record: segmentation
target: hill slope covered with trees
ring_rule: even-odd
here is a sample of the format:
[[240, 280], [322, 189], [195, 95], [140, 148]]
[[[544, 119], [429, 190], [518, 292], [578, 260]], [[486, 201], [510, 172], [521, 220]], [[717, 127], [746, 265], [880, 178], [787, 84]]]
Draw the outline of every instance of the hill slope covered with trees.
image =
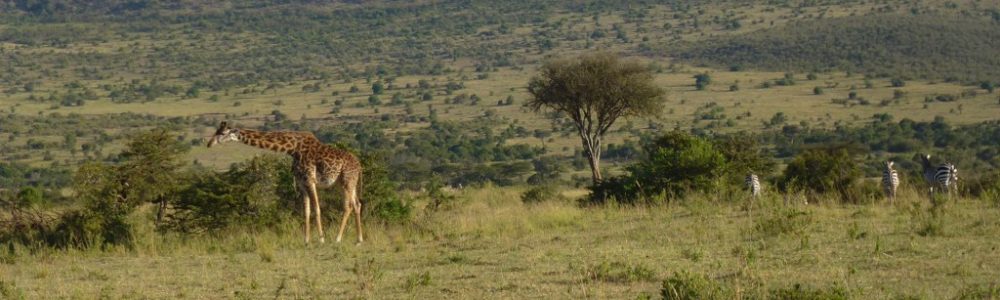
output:
[[858, 16], [802, 22], [789, 26], [763, 30], [744, 35], [724, 37], [692, 45], [677, 55], [681, 59], [720, 67], [761, 69], [783, 71], [827, 71], [836, 70], [867, 74], [882, 77], [941, 79], [969, 82], [990, 81], [1000, 83], [1000, 21], [991, 21], [980, 18], [923, 15], [917, 16]]

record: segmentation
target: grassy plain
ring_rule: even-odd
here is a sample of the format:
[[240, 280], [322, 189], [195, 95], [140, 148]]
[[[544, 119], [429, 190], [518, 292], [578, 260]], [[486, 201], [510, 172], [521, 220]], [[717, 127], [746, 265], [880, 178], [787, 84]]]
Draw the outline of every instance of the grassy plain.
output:
[[[760, 295], [763, 291], [800, 285], [808, 289], [840, 289], [853, 299], [884, 299], [908, 296], [937, 300], [1000, 284], [1000, 211], [996, 204], [967, 198], [945, 203], [938, 219], [930, 217], [928, 200], [908, 188], [895, 206], [883, 203], [856, 205], [784, 203], [772, 194], [750, 208], [743, 200], [718, 202], [713, 195], [698, 196], [684, 203], [644, 207], [610, 207], [582, 208], [569, 201], [551, 201], [536, 205], [522, 205], [518, 189], [490, 187], [460, 191], [454, 207], [435, 212], [421, 211], [413, 222], [401, 225], [367, 224], [368, 241], [354, 246], [352, 232], [347, 232], [348, 242], [304, 245], [297, 219], [271, 231], [256, 233], [237, 231], [213, 235], [186, 236], [143, 234], [134, 250], [45, 251], [29, 255], [18, 251], [0, 271], [1, 287], [10, 295], [34, 298], [344, 298], [413, 299], [446, 298], [636, 298], [646, 294], [658, 297], [661, 281], [683, 271], [705, 275], [745, 295]], [[568, 197], [579, 196], [581, 192], [567, 191]], [[327, 236], [331, 239], [333, 228], [328, 225]]]
[[[667, 91], [665, 111], [657, 118], [632, 120], [634, 128], [644, 130], [652, 122], [664, 128], [705, 128], [725, 132], [764, 130], [766, 122], [778, 113], [785, 113], [789, 124], [831, 128], [835, 125], [860, 125], [871, 121], [874, 114], [888, 113], [897, 120], [907, 118], [919, 121], [929, 121], [940, 115], [953, 125], [970, 124], [995, 119], [1000, 113], [1000, 95], [962, 85], [929, 81], [908, 81], [904, 87], [893, 87], [887, 78], [865, 80], [863, 76], [840, 73], [818, 74], [816, 80], [806, 80], [806, 74], [794, 74], [796, 85], [782, 86], [772, 83], [786, 75], [779, 72], [735, 72], [682, 67], [678, 71], [659, 73], [656, 80]], [[369, 106], [370, 86], [363, 81], [347, 83], [331, 83], [328, 88], [321, 82], [305, 81], [294, 85], [262, 92], [224, 96], [217, 102], [207, 100], [211, 93], [194, 99], [168, 98], [145, 103], [117, 104], [106, 100], [90, 101], [86, 106], [52, 109], [47, 105], [18, 100], [13, 101], [16, 113], [29, 115], [64, 114], [100, 115], [125, 111], [171, 117], [198, 117], [223, 118], [227, 113], [238, 125], [259, 126], [263, 117], [276, 110], [295, 120], [305, 118], [327, 122], [332, 125], [385, 115], [400, 117], [407, 115], [404, 105]], [[412, 105], [412, 115], [427, 116], [432, 105], [441, 120], [473, 120], [491, 111], [530, 130], [552, 130], [552, 125], [547, 117], [527, 110], [520, 105], [529, 97], [523, 88], [535, 71], [531, 68], [523, 70], [507, 69], [491, 73], [487, 79], [465, 80], [465, 88], [449, 95], [438, 89], [431, 101], [417, 101], [417, 82], [422, 79], [441, 86], [449, 81], [447, 77], [408, 76], [397, 79], [393, 88], [379, 96], [386, 104], [394, 93], [401, 93]], [[567, 132], [554, 134], [546, 144], [551, 154], [569, 155], [579, 145], [576, 136]], [[195, 150], [190, 157], [208, 165], [227, 166], [232, 160], [222, 159], [208, 152]], [[711, 74], [713, 82], [706, 91], [698, 91], [693, 87], [694, 75], [703, 72]], [[478, 104], [445, 104], [446, 100], [461, 94], [476, 95], [482, 98]], [[187, 129], [181, 133], [187, 139], [200, 139], [212, 133], [211, 127]], [[24, 145], [28, 139], [59, 141], [63, 136], [22, 136], [9, 140], [12, 145]], [[704, 120], [697, 112], [713, 103], [722, 108], [721, 114]], [[629, 132], [619, 131], [609, 134], [608, 142], [615, 143], [636, 138]], [[969, 96], [953, 102], [924, 101], [939, 95], [960, 95], [964, 92]], [[427, 122], [405, 123], [393, 130], [404, 132], [410, 128], [427, 126]], [[322, 85], [321, 92], [303, 92], [300, 86], [313, 83]], [[38, 155], [29, 155], [23, 162], [45, 165]], [[510, 142], [540, 145], [540, 139], [527, 138]], [[505, 100], [509, 95], [515, 99], [515, 105], [498, 106], [497, 101]], [[66, 150], [52, 149], [58, 158], [72, 158]], [[340, 110], [334, 114], [335, 101], [342, 99]], [[349, 92], [351, 85], [363, 90], [357, 93]], [[822, 87], [822, 94], [814, 94], [814, 87]], [[895, 89], [904, 92], [899, 98], [894, 95]], [[852, 90], [856, 93], [856, 99], [848, 99]], [[80, 143], [88, 142], [88, 137], [80, 137]], [[665, 62], [645, 59], [663, 65]], [[739, 90], [729, 90], [735, 84]]]

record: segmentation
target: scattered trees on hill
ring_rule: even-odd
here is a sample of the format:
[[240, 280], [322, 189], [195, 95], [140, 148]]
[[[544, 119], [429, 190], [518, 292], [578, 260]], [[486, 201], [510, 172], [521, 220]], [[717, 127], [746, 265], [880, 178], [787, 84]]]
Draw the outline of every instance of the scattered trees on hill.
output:
[[973, 84], [983, 81], [1000, 81], [1000, 62], [995, 49], [1000, 48], [1000, 31], [992, 22], [977, 18], [955, 18], [939, 15], [865, 15], [798, 22], [794, 25], [762, 30], [742, 35], [729, 35], [693, 44], [676, 52], [680, 59], [698, 63], [713, 65], [719, 68], [735, 65], [768, 70], [822, 71], [835, 70], [869, 74], [880, 77], [894, 77], [893, 86], [905, 85], [902, 78], [934, 78]]

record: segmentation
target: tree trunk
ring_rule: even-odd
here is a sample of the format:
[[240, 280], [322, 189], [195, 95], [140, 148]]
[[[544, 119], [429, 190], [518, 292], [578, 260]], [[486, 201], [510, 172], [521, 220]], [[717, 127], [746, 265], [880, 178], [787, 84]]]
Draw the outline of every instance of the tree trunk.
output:
[[600, 169], [600, 161], [598, 157], [591, 153], [588, 159], [589, 164], [592, 171], [592, 178], [595, 186], [603, 180]]
[[156, 218], [156, 225], [158, 226], [162, 225], [162, 218], [163, 218], [167, 203], [166, 199], [165, 197], [160, 199], [159, 203], [159, 207]]
[[583, 141], [584, 146], [587, 151], [588, 158], [588, 162], [592, 172], [592, 181], [595, 186], [603, 180], [602, 175], [600, 169], [600, 158], [601, 152], [600, 143], [601, 145], [600, 137], [591, 138], [587, 136], [584, 136]]

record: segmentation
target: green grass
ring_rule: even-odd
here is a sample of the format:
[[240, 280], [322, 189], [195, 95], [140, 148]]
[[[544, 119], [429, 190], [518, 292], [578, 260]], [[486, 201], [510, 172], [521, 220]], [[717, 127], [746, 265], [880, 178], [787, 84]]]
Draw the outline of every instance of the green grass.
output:
[[[525, 207], [518, 198], [521, 188], [488, 188], [462, 190], [457, 207], [433, 213], [419, 211], [411, 224], [386, 226], [367, 224], [369, 240], [362, 244], [302, 244], [299, 222], [291, 221], [272, 231], [253, 234], [237, 230], [218, 235], [182, 236], [156, 234], [140, 212], [136, 250], [43, 251], [27, 255], [22, 248], [0, 271], [4, 292], [31, 298], [96, 298], [101, 296], [139, 298], [328, 298], [627, 298], [659, 294], [660, 282], [679, 272], [705, 275], [732, 290], [792, 290], [794, 284], [822, 289], [837, 287], [856, 299], [880, 299], [908, 296], [933, 299], [949, 298], [962, 293], [982, 293], [1000, 277], [1000, 238], [1000, 211], [992, 204], [969, 198], [947, 202], [940, 208], [941, 234], [920, 235], [930, 205], [912, 191], [905, 191], [896, 205], [781, 204], [779, 199], [765, 199], [755, 205], [752, 218], [741, 206], [710, 199], [688, 199], [692, 205], [581, 208], [570, 202], [545, 202]], [[769, 222], [794, 225], [800, 228], [764, 236], [754, 229]], [[808, 215], [811, 222], [785, 221], [768, 211], [798, 210]]]

